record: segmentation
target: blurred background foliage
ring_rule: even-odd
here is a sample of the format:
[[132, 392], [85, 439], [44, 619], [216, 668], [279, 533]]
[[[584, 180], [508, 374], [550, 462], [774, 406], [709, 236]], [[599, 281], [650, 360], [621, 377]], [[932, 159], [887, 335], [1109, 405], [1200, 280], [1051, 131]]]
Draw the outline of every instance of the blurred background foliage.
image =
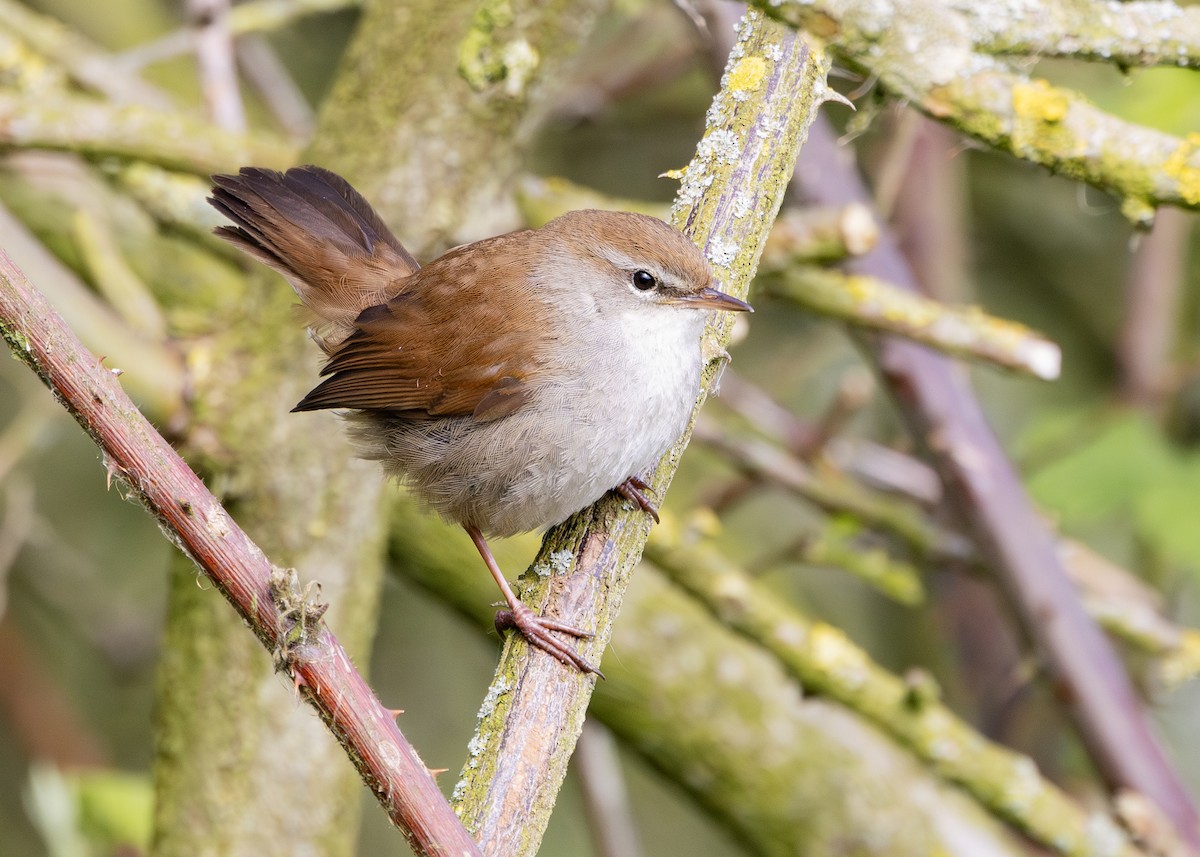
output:
[[[1200, 298], [1189, 218], [1180, 229], [1179, 272], [1155, 387], [1134, 399], [1126, 394], [1123, 355], [1132, 254], [1141, 240], [1106, 195], [938, 132], [930, 145], [947, 194], [946, 273], [935, 292], [949, 302], [973, 302], [1042, 331], [1064, 349], [1062, 378], [1049, 383], [976, 366], [969, 369], [994, 427], [1025, 474], [1032, 494], [1059, 528], [1152, 584], [1165, 600], [1164, 614], [1183, 625], [1195, 624], [1200, 549]], [[109, 488], [95, 448], [18, 362], [0, 363], [0, 855], [140, 854], [147, 846], [153, 687], [172, 549], [145, 513]], [[722, 496], [739, 478], [720, 455], [695, 444], [665, 505], [678, 514], [699, 502], [721, 504], [729, 551], [809, 612], [843, 628], [881, 663], [899, 673], [920, 666], [938, 677], [948, 701], [985, 733], [1034, 756], [1040, 768], [1086, 798], [1096, 789], [1090, 767], [1020, 646], [1003, 609], [977, 579], [954, 568], [922, 568], [933, 598], [917, 606], [901, 606], [841, 571], [795, 560], [796, 535], [821, 529], [810, 508], [779, 489], [761, 488], [738, 500]], [[538, 134], [530, 172], [563, 177], [617, 197], [669, 203], [677, 185], [658, 176], [689, 161], [716, 83], [710, 60], [687, 18], [667, 2], [620, 0], [606, 16], [578, 64], [577, 78]], [[408, 710], [402, 726], [432, 767], [459, 769], [498, 644], [409, 582], [392, 575], [386, 585], [370, 675], [382, 698]], [[189, 329], [187, 314], [174, 314], [168, 295], [206, 286], [178, 278], [177, 270], [227, 277], [231, 262], [191, 235], [160, 226], [110, 185], [108, 164], [82, 167], [69, 156], [9, 152], [0, 157], [0, 199], [71, 271], [89, 281], [92, 272], [78, 250], [80, 199], [91, 199], [91, 216], [124, 206], [118, 243], [125, 261], [158, 295], [174, 331]], [[778, 301], [758, 300], [748, 333], [733, 350], [733, 368], [804, 420], [819, 421], [848, 379], [860, 379], [863, 363], [841, 327]], [[1200, 80], [1193, 72], [1168, 69], [1119, 71], [1103, 65], [1053, 61], [1036, 70], [1130, 121], [1184, 136], [1200, 129]], [[634, 754], [622, 753], [644, 854], [743, 854], [742, 846]], [[159, 0], [42, 0], [29, 4], [116, 53], [133, 50], [183, 26], [181, 4]], [[319, 105], [354, 27], [356, 10], [302, 17], [266, 37], [310, 103]], [[858, 115], [829, 109], [868, 176], [877, 178], [909, 154], [899, 141], [930, 132], [928, 122], [867, 92], [858, 94]], [[1200, 792], [1200, 695], [1194, 683], [1167, 690], [1133, 648], [1126, 651], [1187, 782]], [[577, 783], [569, 779], [541, 853], [548, 855], [593, 854]], [[842, 435], [910, 449], [887, 401], [877, 394], [854, 413]], [[147, 65], [145, 78], [195, 108], [201, 97], [192, 60], [187, 55]], [[366, 809], [360, 854], [396, 853], [399, 841], [364, 790]], [[534, 554], [531, 536], [503, 546], [501, 564], [515, 571]], [[275, 122], [253, 92], [246, 91], [251, 126]], [[731, 420], [728, 407], [714, 400], [706, 412], [716, 420]], [[29, 182], [29, 174], [56, 173], [61, 184]], [[864, 82], [847, 76], [835, 82], [848, 92]], [[283, 282], [263, 277], [256, 284], [281, 291]]]

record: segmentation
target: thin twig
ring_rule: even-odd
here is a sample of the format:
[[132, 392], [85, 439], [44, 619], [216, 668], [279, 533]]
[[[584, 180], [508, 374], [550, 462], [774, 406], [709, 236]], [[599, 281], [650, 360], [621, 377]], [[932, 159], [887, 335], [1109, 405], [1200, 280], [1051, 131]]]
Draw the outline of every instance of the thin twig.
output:
[[[233, 7], [229, 16], [229, 28], [233, 37], [282, 29], [301, 17], [332, 12], [361, 5], [359, 0], [250, 0]], [[124, 71], [135, 70], [151, 64], [168, 60], [191, 51], [196, 32], [190, 27], [183, 27], [153, 41], [135, 47], [113, 58], [114, 63]]]
[[273, 114], [286, 133], [295, 138], [305, 140], [312, 135], [315, 125], [314, 111], [288, 70], [266, 38], [257, 34], [249, 34], [238, 39], [234, 46], [238, 63], [246, 79], [259, 93], [262, 101]]
[[641, 851], [616, 743], [611, 732], [603, 726], [589, 719], [585, 724], [579, 740], [574, 760], [597, 857], [639, 857]]
[[1056, 380], [1061, 370], [1061, 351], [1058, 345], [1043, 335], [1019, 323], [991, 316], [978, 307], [941, 304], [876, 277], [862, 274], [853, 275], [811, 266], [794, 266], [762, 281], [766, 293], [788, 299], [807, 309], [861, 328], [895, 333], [953, 355], [981, 361], [1046, 380]]
[[229, 132], [240, 133], [246, 130], [245, 115], [239, 90], [229, 23], [229, 0], [187, 0], [187, 13], [195, 35], [193, 44], [199, 69], [202, 89], [209, 113], [217, 127]]
[[294, 676], [298, 687], [337, 737], [387, 812], [420, 854], [478, 855], [479, 850], [453, 813], [424, 764], [396, 726], [392, 713], [379, 702], [329, 629], [318, 621], [322, 608], [306, 600], [284, 612], [286, 592], [279, 582], [283, 577], [127, 397], [114, 374], [89, 353], [61, 319], [0, 250], [0, 332], [16, 356], [30, 366], [102, 449], [110, 478], [123, 480], [156, 518], [169, 538], [207, 574], [264, 644]]

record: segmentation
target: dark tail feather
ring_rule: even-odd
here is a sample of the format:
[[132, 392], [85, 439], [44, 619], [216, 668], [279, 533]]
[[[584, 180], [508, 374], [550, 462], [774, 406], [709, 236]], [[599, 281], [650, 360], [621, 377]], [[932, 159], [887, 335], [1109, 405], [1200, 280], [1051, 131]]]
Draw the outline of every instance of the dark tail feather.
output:
[[242, 168], [237, 175], [215, 175], [211, 204], [235, 225], [218, 227], [214, 232], [285, 275], [304, 302], [322, 320], [349, 333], [349, 325], [362, 309], [390, 298], [398, 288], [394, 284], [420, 267], [362, 196], [338, 175], [316, 166], [303, 166], [281, 172], [255, 167]]

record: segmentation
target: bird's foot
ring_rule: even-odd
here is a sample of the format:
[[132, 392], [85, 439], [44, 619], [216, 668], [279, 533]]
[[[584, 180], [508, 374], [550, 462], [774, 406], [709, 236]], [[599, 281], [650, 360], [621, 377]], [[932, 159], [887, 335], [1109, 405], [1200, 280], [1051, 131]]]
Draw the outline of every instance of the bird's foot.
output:
[[499, 633], [515, 628], [530, 645], [549, 654], [567, 666], [575, 668], [585, 674], [594, 673], [603, 678], [603, 674], [563, 641], [551, 634], [555, 631], [579, 638], [590, 638], [594, 635], [573, 626], [538, 614], [520, 601], [510, 604], [510, 609], [496, 612], [495, 625]]
[[656, 523], [660, 522], [657, 506], [643, 493], [651, 487], [643, 480], [636, 476], [631, 476], [613, 489], [613, 490], [651, 516]]

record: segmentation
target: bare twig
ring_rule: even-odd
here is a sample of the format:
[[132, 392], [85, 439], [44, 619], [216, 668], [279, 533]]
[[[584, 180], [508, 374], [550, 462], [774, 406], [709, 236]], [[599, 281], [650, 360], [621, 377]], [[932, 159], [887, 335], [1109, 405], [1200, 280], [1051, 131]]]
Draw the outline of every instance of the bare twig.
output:
[[641, 851], [616, 744], [612, 734], [607, 728], [589, 719], [585, 724], [579, 740], [574, 762], [583, 794], [584, 804], [598, 857], [639, 857]]
[[267, 39], [257, 34], [249, 34], [238, 39], [234, 46], [238, 62], [247, 80], [259, 93], [262, 101], [273, 114], [283, 129], [291, 136], [300, 139], [308, 139], [313, 132], [315, 122], [314, 111]]
[[194, 32], [194, 47], [199, 70], [202, 89], [209, 113], [216, 125], [226, 131], [240, 133], [246, 129], [245, 115], [239, 90], [229, 23], [229, 0], [187, 0], [187, 13]]
[[1184, 280], [1183, 266], [1192, 219], [1182, 212], [1168, 209], [1159, 213], [1152, 231], [1142, 238], [1134, 257], [1126, 288], [1124, 321], [1120, 334], [1118, 349], [1120, 375], [1119, 384], [1122, 397], [1135, 406], [1153, 409], [1160, 404], [1168, 386], [1168, 356], [1175, 338], [1179, 296]]
[[458, 821], [419, 757], [397, 728], [392, 714], [379, 702], [331, 632], [318, 621], [321, 608], [307, 601], [288, 606], [286, 588], [280, 585], [281, 574], [243, 532], [203, 484], [127, 398], [115, 375], [92, 356], [4, 253], [0, 251], [0, 332], [14, 353], [34, 370], [102, 449], [110, 477], [123, 480], [154, 515], [170, 539], [210, 577], [267, 648], [284, 661], [300, 689], [345, 747], [364, 779], [394, 821], [422, 854], [478, 855], [477, 847]]
[[[283, 28], [299, 18], [360, 6], [360, 0], [250, 0], [234, 7], [229, 14], [229, 30], [233, 36], [271, 31]], [[156, 40], [131, 49], [114, 58], [114, 63], [123, 70], [134, 70], [184, 54], [193, 49], [195, 33], [191, 27], [185, 27], [170, 33]]]

